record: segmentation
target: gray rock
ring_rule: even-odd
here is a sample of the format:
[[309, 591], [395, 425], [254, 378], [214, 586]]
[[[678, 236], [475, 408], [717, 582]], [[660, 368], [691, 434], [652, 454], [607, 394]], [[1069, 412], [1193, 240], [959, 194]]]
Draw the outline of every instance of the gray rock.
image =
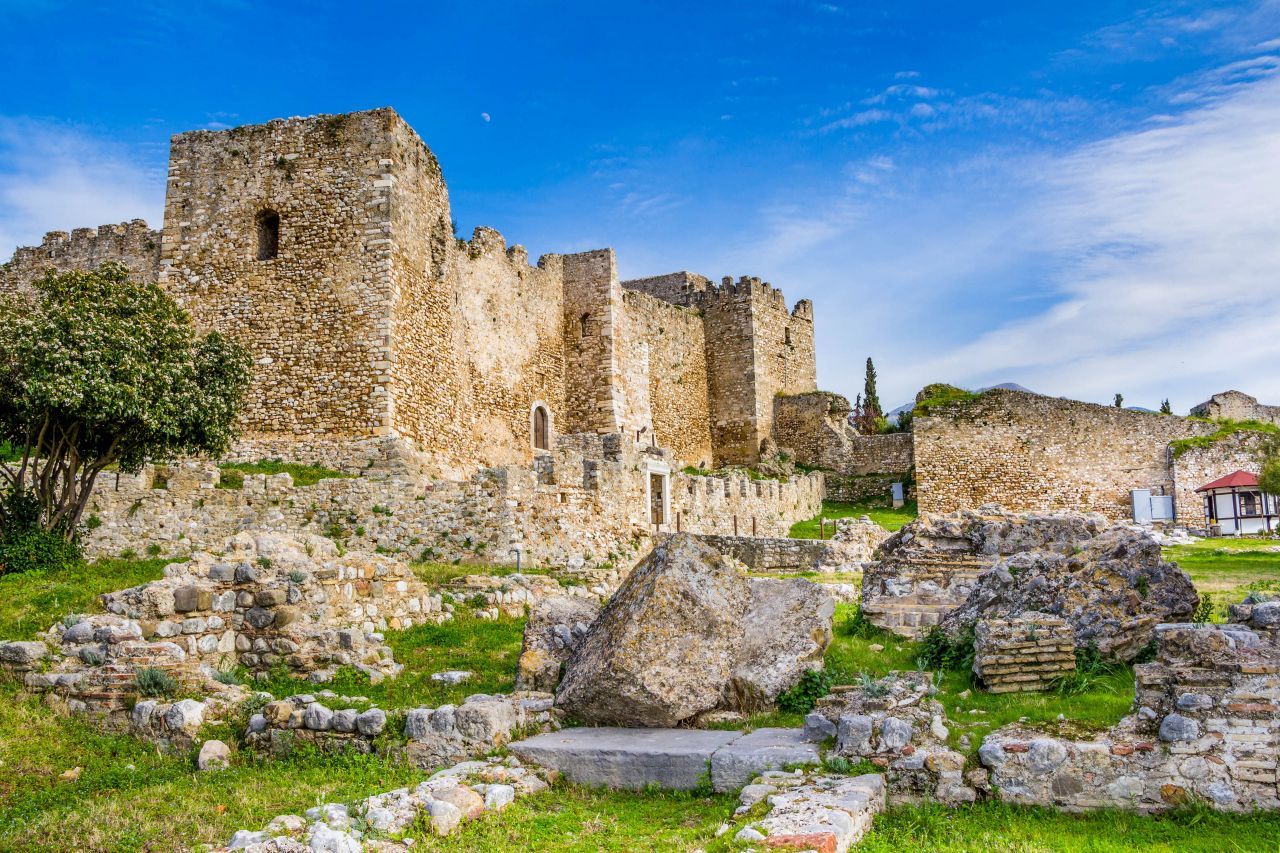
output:
[[325, 731], [330, 729], [332, 721], [333, 713], [330, 709], [319, 703], [314, 703], [307, 706], [303, 715], [303, 726], [308, 729], [319, 731]]
[[1041, 738], [1032, 741], [1027, 754], [1027, 765], [1035, 773], [1048, 773], [1059, 767], [1066, 759], [1068, 755], [1067, 749], [1063, 744], [1056, 740]]
[[431, 730], [432, 708], [415, 708], [407, 712], [405, 720], [404, 732], [406, 737], [410, 739], [420, 739], [427, 736]]
[[743, 786], [760, 773], [769, 770], [779, 770], [786, 766], [796, 764], [815, 765], [821, 763], [821, 756], [816, 745], [805, 737], [802, 729], [772, 728], [759, 728], [715, 750], [711, 759], [711, 776], [714, 790], [721, 792], [734, 790]]
[[740, 732], [688, 729], [631, 729], [602, 727], [598, 728], [573, 728], [537, 736], [511, 744], [510, 751], [524, 761], [559, 771], [568, 779], [576, 783], [636, 790], [653, 785], [668, 789], [689, 790], [703, 784], [714, 752], [740, 737]]
[[891, 751], [898, 751], [911, 742], [914, 727], [908, 722], [896, 717], [886, 717], [881, 719], [878, 726], [877, 739], [878, 751], [884, 752]]
[[506, 742], [517, 721], [512, 703], [508, 700], [495, 698], [487, 701], [465, 702], [454, 710], [454, 726], [459, 734], [468, 742], [490, 746], [498, 746]]
[[1207, 710], [1213, 707], [1214, 702], [1212, 698], [1204, 694], [1190, 693], [1184, 693], [1179, 696], [1176, 701], [1177, 707], [1182, 710], [1197, 711]]
[[205, 706], [200, 702], [190, 699], [184, 699], [172, 704], [163, 717], [166, 726], [172, 731], [181, 731], [192, 735], [203, 723]]
[[48, 649], [44, 643], [31, 641], [19, 641], [0, 644], [0, 662], [18, 667], [29, 667], [48, 655]]
[[804, 719], [804, 729], [806, 734], [811, 740], [820, 741], [830, 737], [837, 737], [837, 726], [820, 713], [810, 712]]
[[247, 726], [250, 733], [260, 733], [266, 731], [268, 724], [266, 717], [263, 714], [259, 713], [251, 716]]
[[469, 680], [472, 676], [471, 671], [452, 670], [434, 673], [430, 676], [431, 680], [450, 685], [456, 685]]
[[593, 623], [600, 613], [600, 605], [591, 599], [571, 596], [552, 596], [538, 601], [532, 606], [524, 631], [516, 679], [516, 689], [554, 692], [559, 682], [562, 665], [566, 662], [576, 647], [580, 639], [569, 626], [577, 622]]
[[230, 766], [231, 753], [227, 744], [219, 740], [208, 740], [203, 743], [197, 758], [197, 766], [200, 771], [224, 769]]
[[82, 620], [69, 627], [62, 635], [62, 642], [77, 644], [91, 642], [94, 636], [95, 626], [89, 620]]
[[1266, 601], [1253, 606], [1250, 620], [1252, 627], [1259, 629], [1269, 629], [1280, 628], [1280, 601]]
[[1159, 737], [1161, 741], [1170, 742], [1191, 741], [1197, 739], [1200, 734], [1200, 725], [1196, 720], [1174, 713], [1166, 716], [1159, 726]]
[[717, 706], [736, 661], [744, 633], [743, 620], [751, 596], [745, 578], [712, 548], [686, 534], [677, 534], [661, 544], [625, 579], [568, 662], [556, 695], [557, 704], [585, 724], [670, 727]]
[[870, 744], [874, 723], [873, 719], [869, 716], [857, 714], [850, 714], [839, 717], [837, 727], [837, 748], [840, 754], [855, 755], [869, 754], [872, 750]]
[[385, 729], [387, 720], [385, 712], [377, 708], [371, 708], [357, 715], [356, 726], [360, 734], [370, 737], [375, 737], [381, 734]]
[[357, 711], [353, 709], [342, 709], [334, 712], [331, 721], [331, 726], [332, 730], [339, 732], [347, 733], [356, 732]]
[[769, 709], [778, 695], [796, 684], [807, 670], [822, 668], [824, 653], [832, 638], [832, 620], [834, 601], [821, 585], [802, 579], [750, 578], [750, 601], [743, 621], [744, 635], [737, 649], [734, 668], [725, 687], [722, 707], [747, 713]]
[[245, 619], [253, 628], [260, 629], [265, 628], [273, 623], [275, 619], [275, 615], [272, 611], [257, 607], [253, 607], [246, 612]]

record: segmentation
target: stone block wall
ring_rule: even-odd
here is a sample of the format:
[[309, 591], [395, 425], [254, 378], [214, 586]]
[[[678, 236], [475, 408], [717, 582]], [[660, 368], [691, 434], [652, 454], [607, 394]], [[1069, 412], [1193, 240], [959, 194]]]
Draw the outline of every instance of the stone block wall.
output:
[[988, 618], [979, 620], [975, 625], [973, 671], [986, 691], [994, 693], [1043, 691], [1050, 688], [1055, 680], [1074, 672], [1076, 667], [1073, 630], [1063, 618], [1043, 613], [1030, 612], [1007, 619]]
[[991, 771], [991, 784], [1002, 800], [1019, 804], [1052, 806], [1069, 811], [1121, 807], [1153, 812], [1200, 802], [1226, 812], [1280, 808], [1276, 769], [1280, 756], [1280, 652], [1273, 639], [1237, 625], [1201, 625], [1169, 624], [1157, 628], [1157, 661], [1136, 666], [1136, 712], [1105, 733], [1086, 739], [1013, 725], [997, 730], [985, 739], [978, 756]]
[[974, 400], [913, 421], [914, 455], [918, 496], [921, 512], [947, 512], [994, 502], [1014, 511], [1040, 511], [1058, 509], [1099, 512], [1115, 521], [1131, 518], [1130, 489], [1149, 488], [1155, 493], [1171, 494], [1174, 487], [1168, 445], [1173, 440], [1212, 433], [1217, 426], [1206, 422], [994, 388]]
[[85, 543], [92, 554], [117, 554], [127, 549], [141, 552], [154, 542], [170, 553], [219, 548], [227, 538], [244, 529], [337, 536], [351, 549], [400, 551], [410, 558], [512, 564], [519, 549], [525, 565], [589, 569], [608, 563], [625, 570], [648, 551], [655, 535], [675, 531], [783, 537], [794, 523], [818, 514], [823, 496], [822, 474], [807, 475], [784, 482], [750, 480], [746, 475], [724, 478], [693, 477], [677, 471], [670, 474], [670, 514], [667, 524], [655, 531], [648, 518], [648, 466], [657, 464], [670, 470], [669, 456], [615, 436], [580, 435], [563, 438], [539, 469], [517, 466], [486, 469], [463, 481], [439, 480], [402, 471], [372, 468], [353, 478], [322, 480], [313, 486], [295, 487], [289, 475], [247, 475], [241, 489], [216, 488], [222, 474], [214, 464], [193, 462], [167, 467], [159, 478], [156, 469], [100, 480], [85, 515], [95, 520]]
[[822, 541], [784, 538], [764, 538], [706, 535], [699, 538], [722, 553], [739, 561], [752, 571], [761, 572], [796, 572], [812, 570], [830, 548], [830, 544]]
[[125, 223], [104, 225], [94, 228], [77, 228], [69, 234], [62, 231], [48, 232], [39, 246], [18, 248], [11, 260], [0, 266], [0, 293], [17, 289], [40, 277], [48, 270], [64, 271], [94, 269], [107, 260], [122, 263], [138, 280], [154, 283], [158, 277], [162, 232], [150, 229], [145, 221], [137, 219]]
[[1280, 406], [1262, 404], [1254, 397], [1239, 391], [1231, 390], [1213, 395], [1209, 400], [1192, 408], [1191, 415], [1213, 419], [1224, 419], [1240, 421], [1255, 420], [1267, 423], [1280, 424]]
[[828, 472], [828, 499], [850, 501], [889, 496], [892, 482], [905, 482], [910, 479], [914, 461], [912, 433], [861, 435], [847, 422], [851, 407], [843, 396], [827, 392], [816, 392], [776, 396], [774, 402], [773, 436], [777, 444], [792, 451], [796, 462], [806, 466], [821, 468]]

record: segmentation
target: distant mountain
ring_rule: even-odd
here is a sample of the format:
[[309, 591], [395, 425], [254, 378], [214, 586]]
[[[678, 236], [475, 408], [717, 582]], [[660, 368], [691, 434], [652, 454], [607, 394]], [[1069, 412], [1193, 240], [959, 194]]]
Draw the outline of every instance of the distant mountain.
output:
[[[985, 391], [993, 389], [1000, 389], [1018, 391], [1029, 393], [1037, 393], [1017, 383], [1011, 382], [1006, 382], [995, 385], [989, 386], [979, 389], [979, 391]], [[899, 415], [914, 408], [914, 401], [900, 406], [886, 414], [886, 419], [893, 424], [897, 425]]]

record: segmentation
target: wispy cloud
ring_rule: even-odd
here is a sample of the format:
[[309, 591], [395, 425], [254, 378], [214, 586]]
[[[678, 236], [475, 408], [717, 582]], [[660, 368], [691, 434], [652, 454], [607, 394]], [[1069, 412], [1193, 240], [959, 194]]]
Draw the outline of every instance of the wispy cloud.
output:
[[162, 166], [140, 163], [133, 152], [94, 136], [78, 128], [30, 119], [0, 117], [0, 261], [7, 260], [16, 246], [37, 244], [46, 232], [145, 218], [153, 227], [159, 227], [163, 210], [164, 175]]

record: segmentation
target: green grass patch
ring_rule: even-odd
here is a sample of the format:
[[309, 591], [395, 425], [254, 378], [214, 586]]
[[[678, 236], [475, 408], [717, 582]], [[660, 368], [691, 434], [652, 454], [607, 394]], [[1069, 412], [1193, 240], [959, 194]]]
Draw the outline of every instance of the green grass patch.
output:
[[976, 401], [982, 396], [982, 392], [974, 392], [943, 383], [937, 383], [926, 386], [921, 393], [921, 397], [913, 408], [913, 416], [926, 416], [936, 412], [941, 409], [967, 405]]
[[[964, 670], [942, 671], [938, 677], [939, 699], [947, 710], [950, 745], [971, 755], [975, 754], [984, 736], [1000, 726], [1026, 718], [1027, 724], [1054, 727], [1060, 713], [1073, 722], [1074, 732], [1100, 729], [1115, 724], [1129, 711], [1135, 693], [1132, 667], [1118, 666], [1107, 672], [1091, 676], [1076, 693], [1065, 695], [1057, 692], [992, 694], [973, 688], [971, 672]], [[826, 666], [837, 675], [837, 683], [854, 683], [863, 673], [872, 678], [879, 678], [893, 671], [916, 670], [923, 649], [921, 644], [892, 634], [857, 618], [857, 605], [838, 604], [835, 615], [835, 635], [825, 657]], [[967, 734], [971, 740], [967, 751], [960, 746], [960, 737]]]
[[69, 614], [102, 612], [97, 598], [100, 594], [130, 587], [163, 577], [163, 567], [173, 560], [157, 558], [140, 560], [108, 559], [87, 563], [78, 561], [64, 565], [55, 570], [27, 572], [0, 576], [0, 640], [28, 639], [50, 627], [55, 621]]
[[[257, 759], [241, 753], [228, 771], [198, 773], [192, 753], [161, 755], [154, 746], [126, 736], [102, 734], [77, 719], [58, 716], [35, 698], [23, 695], [11, 681], [0, 683], [0, 828], [0, 850], [34, 850], [175, 851], [225, 843], [238, 828], [258, 829], [279, 813], [299, 813], [322, 802], [352, 800], [422, 780], [423, 772], [380, 757], [359, 755], [331, 756], [303, 750], [288, 758]], [[81, 767], [78, 779], [63, 780], [62, 773]]]
[[[386, 710], [459, 703], [468, 695], [476, 693], [507, 693], [513, 690], [525, 619], [502, 616], [495, 620], [478, 619], [465, 607], [459, 606], [454, 618], [440, 625], [424, 624], [407, 630], [385, 632], [386, 642], [393, 650], [396, 661], [406, 666], [399, 677], [372, 686], [365, 675], [351, 668], [340, 669], [333, 681], [323, 686], [341, 694], [366, 696], [376, 705]], [[268, 680], [253, 682], [254, 686], [280, 696], [316, 691], [317, 685], [307, 680], [277, 675]], [[465, 670], [474, 673], [471, 679], [458, 685], [448, 685], [430, 680], [431, 674], [446, 670]]]
[[860, 853], [896, 853], [905, 849], [944, 853], [991, 851], [998, 853], [1031, 853], [1035, 851], [1061, 851], [1065, 853], [1121, 853], [1125, 851], [1154, 851], [1158, 853], [1190, 853], [1194, 851], [1275, 851], [1280, 844], [1280, 815], [1263, 813], [1240, 815], [1219, 813], [1204, 809], [1179, 810], [1154, 817], [1119, 811], [1099, 811], [1081, 815], [1064, 814], [1048, 809], [1011, 806], [994, 801], [953, 810], [937, 804], [894, 807], [876, 818], [872, 832], [854, 849]]
[[820, 539], [820, 519], [826, 519], [828, 539], [834, 531], [830, 522], [836, 519], [855, 517], [866, 515], [873, 521], [891, 532], [899, 529], [917, 517], [918, 513], [916, 501], [906, 502], [903, 507], [895, 509], [886, 501], [845, 502], [835, 501], [824, 501], [822, 511], [818, 517], [794, 524], [789, 533], [790, 538], [813, 539]]
[[0, 442], [0, 462], [20, 462], [23, 457], [22, 449], [15, 447], [7, 442]]
[[[482, 575], [502, 577], [517, 573], [515, 566], [504, 565], [428, 562], [414, 563], [411, 568], [423, 582], [431, 586], [444, 587], [459, 579], [469, 575]], [[545, 575], [553, 574], [548, 569], [535, 567], [522, 567], [518, 573]]]
[[1263, 550], [1280, 546], [1280, 540], [1256, 538], [1208, 539], [1188, 545], [1171, 546], [1164, 549], [1165, 558], [1176, 562], [1190, 576], [1200, 594], [1209, 596], [1213, 604], [1211, 620], [1222, 623], [1227, 617], [1227, 606], [1239, 602], [1251, 591], [1268, 591], [1280, 593], [1280, 551]]
[[287, 472], [292, 478], [295, 486], [311, 486], [323, 479], [352, 478], [353, 475], [321, 466], [275, 460], [261, 460], [253, 463], [231, 462], [218, 464], [221, 474], [218, 488], [231, 489], [243, 489], [244, 476], [254, 474], [274, 475]]
[[1170, 447], [1175, 459], [1192, 449], [1209, 447], [1240, 432], [1251, 432], [1268, 434], [1273, 436], [1280, 435], [1280, 427], [1273, 423], [1250, 420], [1237, 421], [1226, 419], [1211, 422], [1217, 424], [1217, 430], [1209, 435], [1197, 436], [1171, 441]]
[[720, 823], [730, 821], [738, 799], [733, 794], [713, 795], [673, 792], [625, 792], [589, 788], [561, 783], [542, 793], [518, 800], [499, 814], [486, 815], [466, 825], [454, 836], [439, 838], [418, 833], [413, 850], [553, 851], [668, 851], [693, 850], [715, 841], [715, 832]]

